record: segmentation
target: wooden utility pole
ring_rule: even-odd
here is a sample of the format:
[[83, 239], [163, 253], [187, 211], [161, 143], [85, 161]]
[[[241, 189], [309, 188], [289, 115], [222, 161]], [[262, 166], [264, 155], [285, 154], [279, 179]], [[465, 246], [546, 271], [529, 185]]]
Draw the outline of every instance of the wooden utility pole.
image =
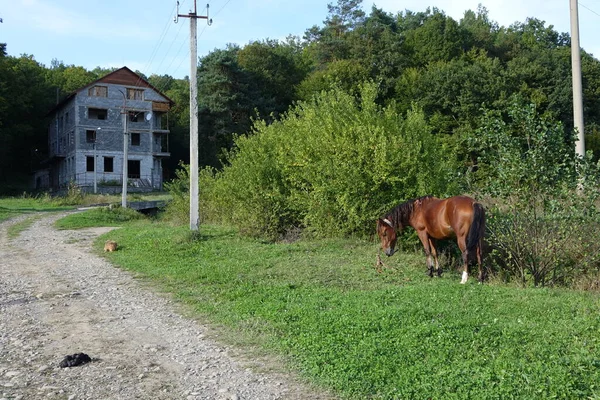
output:
[[570, 0], [570, 14], [571, 36], [571, 49], [572, 71], [573, 99], [573, 104], [574, 126], [578, 134], [578, 138], [576, 142], [576, 154], [581, 157], [585, 156], [585, 140], [584, 131], [583, 108], [582, 83], [581, 62], [578, 15], [578, 0]]
[[196, 0], [194, 0], [194, 7], [193, 11], [186, 15], [179, 14], [179, 1], [177, 1], [177, 13], [173, 22], [178, 23], [178, 17], [190, 18], [190, 124], [190, 226], [190, 230], [197, 231], [199, 227], [199, 200], [198, 173], [199, 169], [198, 160], [199, 155], [198, 148], [199, 139], [198, 136], [198, 113], [197, 90], [197, 68], [198, 64], [197, 49], [197, 19], [206, 19], [209, 25], [213, 22], [208, 17], [208, 10], [209, 6], [207, 3], [207, 16], [201, 16], [197, 15]]

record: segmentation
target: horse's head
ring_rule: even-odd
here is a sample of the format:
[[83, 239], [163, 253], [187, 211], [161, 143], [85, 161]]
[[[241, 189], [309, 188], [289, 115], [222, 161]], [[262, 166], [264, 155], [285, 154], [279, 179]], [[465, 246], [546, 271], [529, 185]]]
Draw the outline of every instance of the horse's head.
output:
[[393, 226], [391, 222], [387, 219], [383, 219], [379, 218], [377, 222], [377, 232], [379, 237], [381, 241], [381, 247], [384, 252], [388, 257], [394, 254], [397, 237], [396, 231]]

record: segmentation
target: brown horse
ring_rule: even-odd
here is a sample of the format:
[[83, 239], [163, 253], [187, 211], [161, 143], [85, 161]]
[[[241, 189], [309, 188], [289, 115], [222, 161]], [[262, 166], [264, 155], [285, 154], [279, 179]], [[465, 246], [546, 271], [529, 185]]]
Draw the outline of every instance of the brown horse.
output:
[[397, 206], [377, 221], [377, 232], [381, 240], [381, 247], [387, 256], [391, 256], [395, 251], [397, 236], [397, 231], [401, 231], [405, 226], [410, 226], [415, 229], [424, 247], [426, 256], [429, 275], [433, 277], [434, 265], [438, 276], [442, 273], [438, 263], [436, 244], [436, 240], [455, 238], [462, 253], [464, 268], [461, 283], [466, 283], [468, 278], [468, 266], [469, 256], [475, 251], [479, 269], [479, 281], [483, 283], [484, 277], [482, 266], [482, 245], [485, 229], [485, 212], [483, 206], [470, 197], [464, 196], [457, 196], [444, 199], [439, 199], [432, 196], [426, 196], [407, 201]]

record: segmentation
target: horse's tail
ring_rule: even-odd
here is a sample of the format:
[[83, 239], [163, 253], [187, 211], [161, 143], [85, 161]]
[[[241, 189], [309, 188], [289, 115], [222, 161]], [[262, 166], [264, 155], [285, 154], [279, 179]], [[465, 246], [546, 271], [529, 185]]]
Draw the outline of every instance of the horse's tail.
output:
[[471, 224], [467, 238], [467, 250], [470, 251], [474, 249], [480, 242], [483, 238], [485, 233], [485, 212], [483, 206], [479, 203], [473, 203], [473, 212], [474, 210], [473, 220]]

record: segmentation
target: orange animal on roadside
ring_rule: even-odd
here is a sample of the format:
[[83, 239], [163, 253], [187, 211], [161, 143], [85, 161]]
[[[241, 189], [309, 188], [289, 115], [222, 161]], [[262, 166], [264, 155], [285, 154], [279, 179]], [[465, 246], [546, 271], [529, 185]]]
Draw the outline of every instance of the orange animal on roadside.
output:
[[107, 252], [107, 251], [110, 252], [116, 251], [118, 247], [117, 242], [112, 240], [107, 240], [105, 243], [104, 247], [104, 251]]

